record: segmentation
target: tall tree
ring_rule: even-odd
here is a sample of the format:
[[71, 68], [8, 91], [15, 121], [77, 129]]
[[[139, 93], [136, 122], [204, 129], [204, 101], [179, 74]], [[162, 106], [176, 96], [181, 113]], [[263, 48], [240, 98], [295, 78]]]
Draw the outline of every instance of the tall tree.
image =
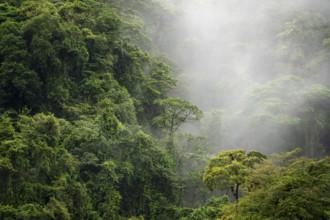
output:
[[245, 151], [240, 149], [238, 150], [220, 151], [217, 157], [211, 159], [208, 166], [206, 167], [203, 179], [207, 187], [212, 190], [217, 189], [227, 190], [229, 188], [237, 202], [239, 198], [239, 192], [240, 188], [246, 181], [247, 177], [253, 169], [254, 165], [263, 161], [267, 156], [255, 151], [251, 151], [247, 155]]
[[173, 151], [174, 143], [174, 134], [180, 127], [184, 122], [199, 120], [203, 115], [201, 110], [196, 106], [185, 100], [178, 98], [169, 98], [165, 99], [159, 99], [154, 102], [164, 109], [164, 113], [162, 115], [158, 116], [153, 119], [153, 123], [158, 126], [163, 128], [169, 138], [168, 145], [171, 151]]

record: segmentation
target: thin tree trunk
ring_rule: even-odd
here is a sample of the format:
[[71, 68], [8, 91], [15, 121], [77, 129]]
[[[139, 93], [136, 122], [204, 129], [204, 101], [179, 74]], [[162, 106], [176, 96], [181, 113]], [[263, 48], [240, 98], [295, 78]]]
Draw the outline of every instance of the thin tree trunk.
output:
[[235, 186], [231, 186], [230, 189], [231, 187], [231, 191], [236, 200], [236, 202], [237, 202], [239, 198], [239, 194], [238, 193], [240, 184], [235, 184]]

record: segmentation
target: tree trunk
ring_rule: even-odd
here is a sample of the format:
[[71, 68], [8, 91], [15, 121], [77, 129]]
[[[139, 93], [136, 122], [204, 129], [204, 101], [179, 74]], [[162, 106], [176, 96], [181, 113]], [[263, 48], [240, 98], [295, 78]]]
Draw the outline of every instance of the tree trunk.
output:
[[238, 201], [239, 197], [239, 188], [240, 184], [236, 184], [233, 186], [231, 186], [231, 191], [236, 200], [236, 203]]

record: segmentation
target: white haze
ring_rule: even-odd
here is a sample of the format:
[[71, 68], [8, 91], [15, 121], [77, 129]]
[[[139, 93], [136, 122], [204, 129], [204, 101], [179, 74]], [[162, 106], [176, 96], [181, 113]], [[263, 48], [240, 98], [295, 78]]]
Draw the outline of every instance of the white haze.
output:
[[[194, 126], [190, 126], [186, 128], [201, 132], [208, 130], [214, 133], [213, 137], [216, 150], [241, 147], [249, 149], [254, 148], [267, 153], [278, 151], [284, 149], [289, 146], [280, 146], [286, 143], [282, 138], [281, 132], [289, 132], [285, 130], [276, 130], [270, 129], [268, 124], [263, 125], [256, 131], [244, 122], [244, 112], [247, 108], [249, 96], [254, 89], [284, 73], [289, 73], [291, 70], [280, 62], [276, 52], [278, 50], [279, 38], [278, 34], [284, 31], [285, 24], [302, 11], [314, 13], [329, 11], [330, 2], [325, 0], [311, 0], [307, 1], [295, 0], [286, 1], [272, 0], [192, 0], [188, 1], [171, 1], [181, 8], [176, 31], [168, 33], [172, 49], [168, 49], [172, 57], [182, 69], [183, 73], [179, 76], [188, 87], [189, 93], [186, 98], [206, 112], [205, 122], [209, 119], [209, 123], [202, 123]], [[214, 129], [210, 123], [213, 115], [221, 118], [221, 122], [213, 123]], [[214, 112], [215, 109], [221, 109], [218, 113]]]

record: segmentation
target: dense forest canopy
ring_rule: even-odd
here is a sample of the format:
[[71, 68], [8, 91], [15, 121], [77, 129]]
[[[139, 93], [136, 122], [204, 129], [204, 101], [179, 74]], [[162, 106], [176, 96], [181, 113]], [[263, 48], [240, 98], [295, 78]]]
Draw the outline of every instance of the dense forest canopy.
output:
[[330, 2], [325, 0], [308, 1], [296, 0], [288, 2], [252, 0], [248, 2], [241, 0], [192, 0], [0, 0], [0, 219], [182, 219], [202, 220], [215, 219], [330, 219], [330, 80], [329, 75], [330, 53]]

